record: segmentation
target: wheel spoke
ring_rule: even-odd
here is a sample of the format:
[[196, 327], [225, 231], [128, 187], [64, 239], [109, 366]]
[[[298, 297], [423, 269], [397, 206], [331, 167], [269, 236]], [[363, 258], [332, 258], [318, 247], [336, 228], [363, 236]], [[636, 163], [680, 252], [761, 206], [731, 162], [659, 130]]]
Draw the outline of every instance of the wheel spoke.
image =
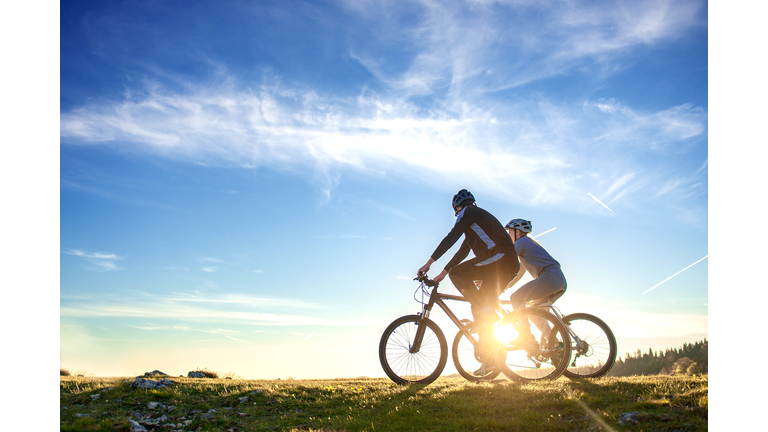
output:
[[530, 328], [535, 340], [540, 342], [539, 351], [529, 354], [525, 349], [515, 349], [508, 351], [503, 371], [510, 379], [525, 380], [555, 379], [563, 373], [567, 366], [563, 360], [564, 355], [570, 356], [571, 347], [569, 342], [566, 346], [560, 344], [563, 340], [568, 341], [570, 337], [567, 333], [564, 326], [552, 315], [543, 311], [532, 309], [526, 309], [524, 313], [532, 324]]
[[588, 314], [576, 313], [563, 318], [580, 339], [588, 345], [586, 349], [574, 343], [573, 350], [573, 356], [565, 373], [569, 377], [599, 377], [605, 375], [613, 365], [616, 357], [616, 345], [614, 336], [606, 324], [598, 318]]
[[393, 322], [382, 337], [379, 350], [380, 360], [385, 371], [390, 378], [399, 383], [416, 382], [428, 383], [437, 378], [444, 367], [447, 356], [447, 348], [444, 337], [437, 326], [432, 322], [428, 320], [423, 321], [425, 326], [422, 340], [419, 350], [415, 352], [411, 352], [418, 329], [418, 323], [420, 319], [416, 316], [405, 316]]

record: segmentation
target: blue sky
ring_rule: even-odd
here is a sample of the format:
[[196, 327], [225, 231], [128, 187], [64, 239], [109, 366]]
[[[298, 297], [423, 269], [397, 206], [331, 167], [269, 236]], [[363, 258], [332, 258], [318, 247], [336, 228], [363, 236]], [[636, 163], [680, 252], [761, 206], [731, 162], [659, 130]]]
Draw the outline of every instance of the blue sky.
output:
[[[463, 187], [503, 223], [518, 217], [532, 220], [539, 241], [560, 261], [570, 288], [559, 304], [564, 312], [590, 312], [604, 318], [616, 332], [620, 353], [674, 347], [708, 337], [709, 200], [708, 9], [704, 1], [592, 2], [462, 1], [444, 2], [343, 1], [333, 2], [62, 2], [60, 24], [59, 173], [60, 365], [104, 376], [126, 376], [157, 369], [180, 375], [200, 366], [249, 378], [383, 376], [376, 350], [383, 328], [397, 317], [418, 311], [412, 278], [454, 222], [449, 199]], [[456, 331], [434, 312], [450, 340]], [[434, 266], [434, 274], [450, 259], [451, 251]]]

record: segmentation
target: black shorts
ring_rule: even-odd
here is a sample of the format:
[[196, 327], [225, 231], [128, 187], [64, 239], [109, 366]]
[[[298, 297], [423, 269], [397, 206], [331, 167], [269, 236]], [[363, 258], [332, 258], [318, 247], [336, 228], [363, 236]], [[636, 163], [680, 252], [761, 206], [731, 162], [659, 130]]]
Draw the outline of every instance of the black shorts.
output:
[[[462, 284], [466, 284], [466, 286], [456, 286], [461, 291], [475, 288], [473, 281], [481, 280], [482, 283], [479, 289], [480, 293], [487, 299], [493, 299], [497, 298], [519, 271], [519, 262], [515, 253], [501, 253], [489, 258], [481, 259], [476, 257], [461, 263], [456, 266], [449, 271], [450, 276], [458, 276]], [[456, 284], [453, 277], [452, 280]]]

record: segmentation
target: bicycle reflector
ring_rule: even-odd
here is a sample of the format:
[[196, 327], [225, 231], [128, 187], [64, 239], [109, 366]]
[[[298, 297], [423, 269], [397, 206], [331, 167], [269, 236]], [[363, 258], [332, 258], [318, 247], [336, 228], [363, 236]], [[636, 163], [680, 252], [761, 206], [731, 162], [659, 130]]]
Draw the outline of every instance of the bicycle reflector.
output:
[[503, 342], [507, 344], [516, 339], [519, 334], [514, 327], [510, 323], [505, 325], [501, 325], [495, 328], [495, 334], [496, 338]]

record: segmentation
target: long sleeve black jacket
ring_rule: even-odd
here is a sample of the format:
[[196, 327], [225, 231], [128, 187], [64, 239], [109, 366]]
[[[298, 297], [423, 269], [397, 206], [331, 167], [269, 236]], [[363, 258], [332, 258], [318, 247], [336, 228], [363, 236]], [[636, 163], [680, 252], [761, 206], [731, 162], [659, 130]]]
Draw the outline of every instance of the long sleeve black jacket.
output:
[[500, 222], [491, 214], [482, 208], [472, 205], [464, 208], [457, 217], [456, 223], [452, 229], [441, 242], [433, 253], [431, 258], [436, 261], [451, 248], [463, 234], [465, 238], [460, 248], [444, 268], [448, 271], [467, 257], [470, 250], [479, 258], [489, 258], [498, 253], [510, 253], [516, 256], [514, 245], [509, 235]]

